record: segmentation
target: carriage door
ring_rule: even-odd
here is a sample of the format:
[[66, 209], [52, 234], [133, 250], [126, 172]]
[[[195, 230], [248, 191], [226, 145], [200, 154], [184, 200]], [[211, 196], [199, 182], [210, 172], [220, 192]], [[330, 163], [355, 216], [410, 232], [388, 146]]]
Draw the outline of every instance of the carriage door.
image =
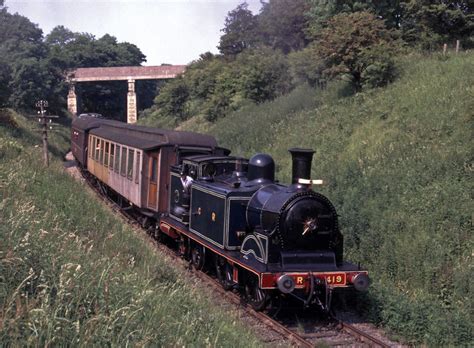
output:
[[152, 209], [157, 209], [157, 195], [158, 177], [159, 173], [158, 172], [158, 154], [152, 154], [149, 158], [149, 171], [148, 175], [149, 179], [148, 194], [148, 207]]

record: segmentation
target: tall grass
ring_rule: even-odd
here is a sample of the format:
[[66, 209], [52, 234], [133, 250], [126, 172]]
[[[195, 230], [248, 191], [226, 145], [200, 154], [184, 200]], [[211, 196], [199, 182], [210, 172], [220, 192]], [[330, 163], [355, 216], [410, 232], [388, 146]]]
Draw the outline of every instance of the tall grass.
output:
[[[64, 173], [60, 157], [54, 157], [50, 169], [42, 166], [40, 148], [34, 146], [39, 139], [29, 131], [25, 121], [18, 114], [15, 118], [17, 126], [0, 124], [0, 345], [28, 346], [65, 345], [96, 346], [112, 345], [185, 346], [257, 346], [258, 342], [249, 330], [242, 326], [234, 315], [215, 306], [209, 294], [203, 294], [170, 262], [161, 257], [141, 238], [99, 203], [85, 188], [84, 184], [77, 182]], [[52, 137], [53, 147], [63, 155], [67, 148], [68, 129], [62, 128], [60, 132]]]
[[325, 91], [312, 91], [304, 87], [273, 102], [251, 107], [232, 114], [207, 129], [224, 145], [236, 152], [249, 156], [256, 152], [267, 152], [276, 159], [279, 180], [289, 182], [291, 162], [287, 149], [294, 146], [315, 148], [312, 176], [327, 181], [321, 189], [336, 205], [345, 237], [346, 257], [369, 268], [373, 280], [372, 289], [368, 297], [359, 298], [360, 305], [374, 321], [384, 325], [410, 342], [434, 345], [454, 344], [473, 345], [472, 288], [473, 247], [472, 228], [474, 81], [473, 52], [449, 57], [407, 57], [398, 62], [403, 76], [395, 83], [387, 87], [343, 97], [344, 86], [340, 83], [331, 86]]

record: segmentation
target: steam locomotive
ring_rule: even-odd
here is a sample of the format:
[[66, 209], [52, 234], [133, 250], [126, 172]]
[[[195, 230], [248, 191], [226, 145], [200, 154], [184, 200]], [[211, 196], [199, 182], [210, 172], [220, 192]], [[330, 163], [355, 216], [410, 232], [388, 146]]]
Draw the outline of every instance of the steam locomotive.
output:
[[179, 252], [198, 270], [210, 265], [224, 289], [241, 288], [249, 303], [257, 310], [263, 310], [275, 297], [290, 297], [298, 299], [306, 306], [315, 304], [325, 310], [329, 309], [332, 291], [338, 288], [354, 288], [359, 291], [367, 290], [369, 283], [368, 272], [343, 259], [343, 237], [339, 230], [337, 214], [333, 204], [324, 196], [311, 188], [321, 181], [310, 179], [311, 165], [314, 150], [290, 148], [293, 164], [291, 185], [282, 185], [275, 180], [275, 163], [269, 154], [256, 154], [250, 160], [230, 155], [230, 151], [219, 146], [213, 137], [196, 133], [165, 130], [128, 124], [94, 117], [81, 117], [73, 121], [71, 132], [71, 150], [81, 168], [106, 191], [118, 198], [123, 208], [132, 212], [145, 228], [156, 236], [166, 235], [177, 243]]

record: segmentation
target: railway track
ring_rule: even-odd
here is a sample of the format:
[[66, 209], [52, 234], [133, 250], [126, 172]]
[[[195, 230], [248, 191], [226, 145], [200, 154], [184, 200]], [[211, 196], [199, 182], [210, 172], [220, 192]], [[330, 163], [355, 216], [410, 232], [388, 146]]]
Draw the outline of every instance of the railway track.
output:
[[[355, 347], [389, 347], [393, 346], [348, 323], [342, 321], [333, 316], [315, 319], [313, 312], [310, 318], [301, 317], [294, 320], [284, 315], [273, 317], [268, 313], [254, 311], [235, 290], [231, 291], [224, 290], [217, 280], [204, 272], [195, 270], [171, 248], [159, 243], [153, 238], [147, 238], [149, 244], [175, 261], [179, 262], [183, 268], [187, 268], [202, 284], [211, 289], [213, 294], [219, 294], [222, 300], [231, 304], [240, 313], [240, 317], [247, 317], [263, 325], [266, 329], [270, 329], [272, 333], [266, 332], [263, 341], [267, 344], [288, 346], [311, 347], [322, 344], [340, 347], [350, 346]], [[80, 175], [72, 174], [75, 178], [82, 176], [88, 185], [107, 206], [122, 217], [124, 221], [143, 232], [150, 234], [139, 222], [124, 209], [118, 206], [100, 186], [94, 185], [82, 171], [76, 167]]]

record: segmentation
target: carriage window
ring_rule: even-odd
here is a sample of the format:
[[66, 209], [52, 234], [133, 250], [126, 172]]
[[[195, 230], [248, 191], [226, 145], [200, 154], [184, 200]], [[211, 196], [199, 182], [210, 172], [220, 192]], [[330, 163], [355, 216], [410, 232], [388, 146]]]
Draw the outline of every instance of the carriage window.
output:
[[135, 183], [139, 184], [140, 168], [140, 161], [141, 153], [137, 151], [136, 165], [135, 168]]
[[94, 158], [95, 152], [95, 138], [93, 137], [91, 137], [90, 141], [89, 152], [88, 150], [90, 158]]
[[134, 150], [130, 149], [129, 148], [128, 157], [127, 175], [128, 180], [129, 179], [132, 180], [133, 172], [134, 154]]
[[105, 148], [104, 165], [107, 167], [109, 164], [109, 142], [105, 142]]
[[126, 147], [122, 147], [122, 151], [121, 156], [122, 156], [121, 161], [121, 167], [120, 174], [124, 176], [125, 176], [126, 172], [126, 168], [127, 160], [126, 162], [127, 151]]
[[90, 149], [92, 149], [92, 145], [91, 147], [92, 141], [92, 137], [89, 137], [88, 142], [88, 157], [91, 158], [91, 153]]
[[104, 140], [100, 140], [100, 148], [99, 157], [99, 161], [102, 165], [104, 162], [104, 150], [105, 142]]
[[95, 159], [98, 163], [99, 159], [100, 145], [100, 140], [97, 138], [95, 138]]
[[114, 167], [114, 150], [115, 144], [111, 143], [110, 146], [110, 158], [109, 162], [110, 168], [112, 171]]
[[150, 180], [151, 182], [156, 183], [157, 183], [157, 159], [154, 157], [152, 157], [151, 177]]
[[114, 167], [114, 171], [117, 173], [119, 172], [120, 164], [120, 154], [121, 148], [118, 144], [116, 147], [116, 154]]

